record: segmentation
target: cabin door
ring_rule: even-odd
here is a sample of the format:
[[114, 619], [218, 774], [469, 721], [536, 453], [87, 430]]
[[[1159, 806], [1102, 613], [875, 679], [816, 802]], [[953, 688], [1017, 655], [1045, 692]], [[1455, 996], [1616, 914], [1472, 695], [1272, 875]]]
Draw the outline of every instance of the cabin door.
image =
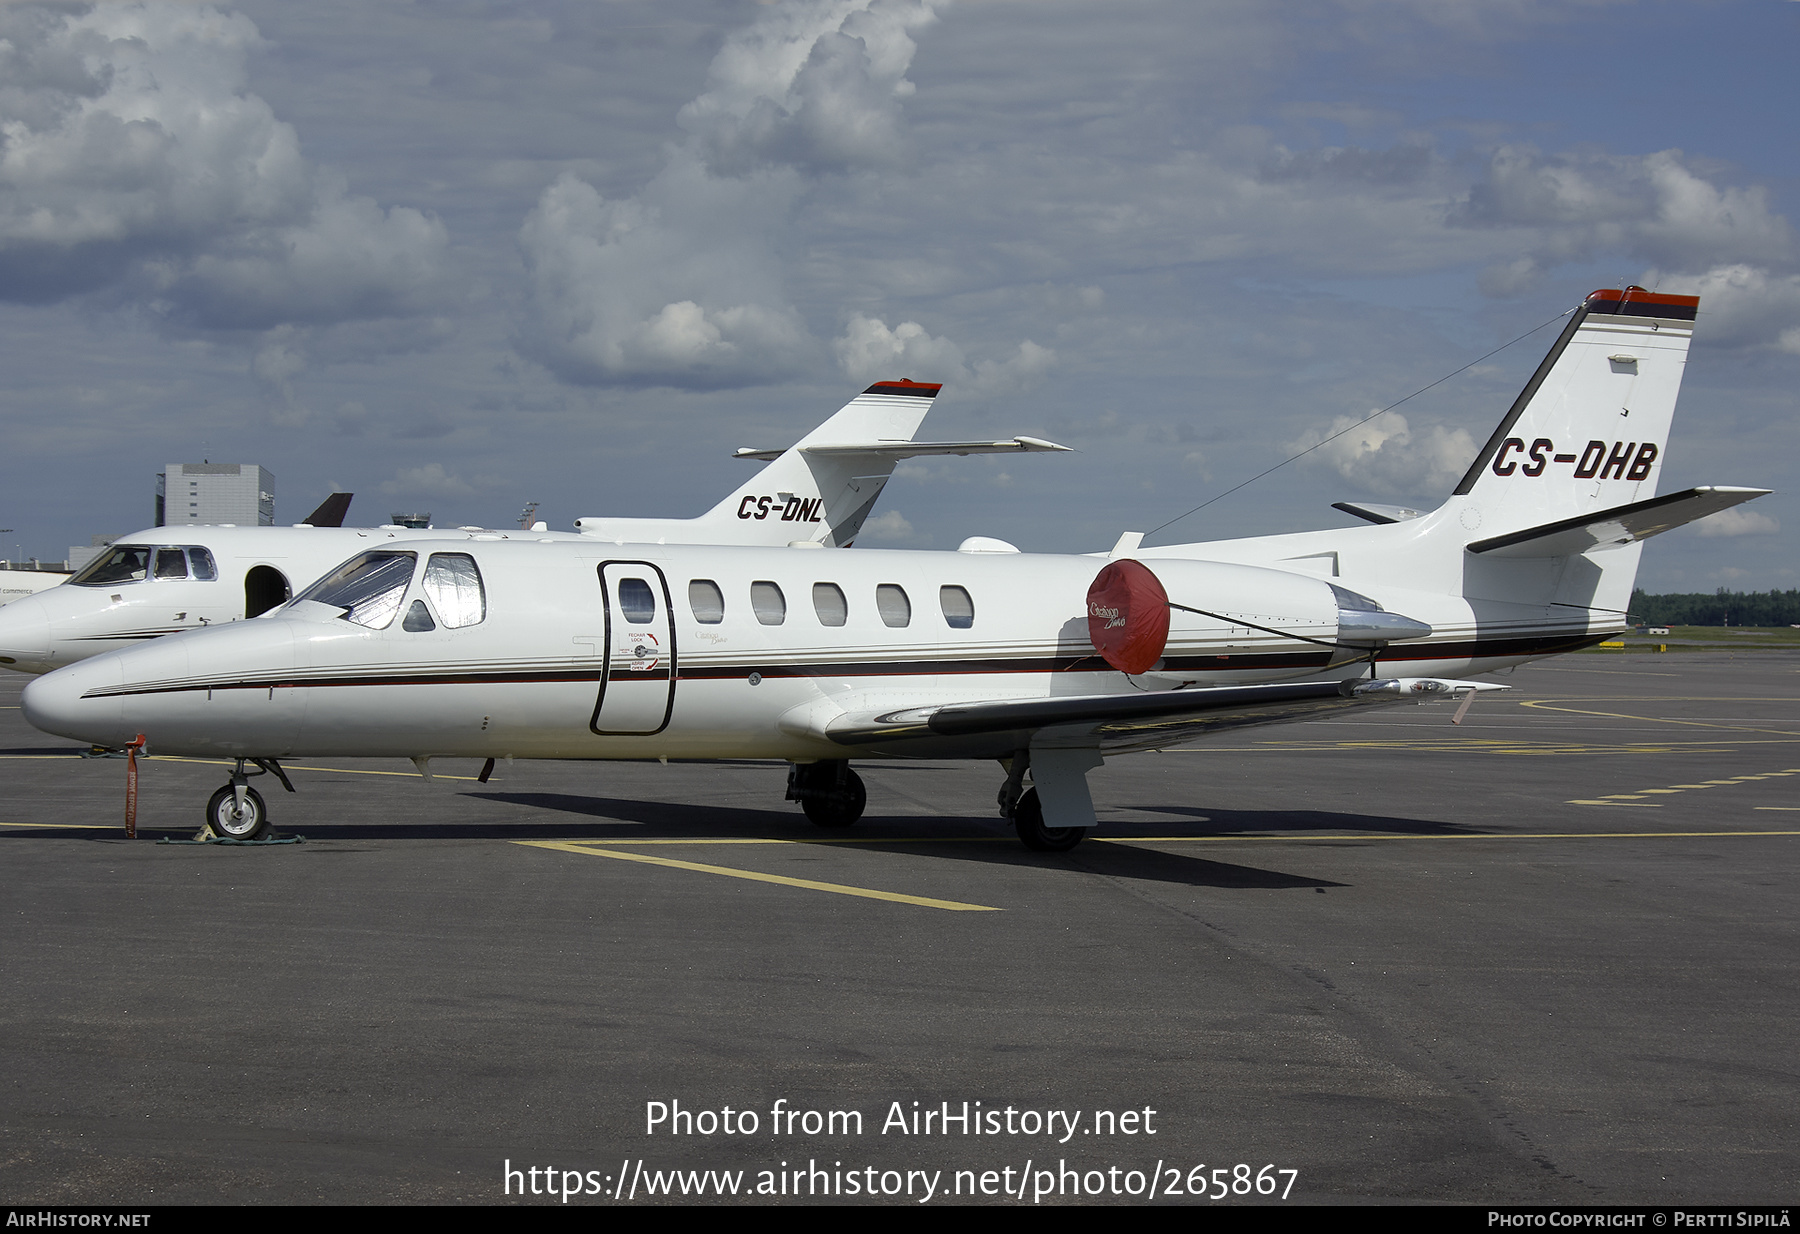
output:
[[591, 730], [599, 735], [652, 735], [666, 729], [672, 712], [677, 670], [672, 604], [666, 579], [659, 568], [644, 561], [610, 561], [599, 564], [598, 572], [605, 623], [605, 660]]

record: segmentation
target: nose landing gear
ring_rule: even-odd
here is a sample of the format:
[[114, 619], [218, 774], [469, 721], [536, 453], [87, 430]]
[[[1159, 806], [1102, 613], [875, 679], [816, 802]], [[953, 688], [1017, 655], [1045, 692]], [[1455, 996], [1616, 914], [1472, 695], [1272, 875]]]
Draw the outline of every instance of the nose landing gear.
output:
[[[269, 819], [266, 805], [260, 793], [247, 784], [249, 775], [274, 774], [289, 793], [296, 792], [276, 759], [249, 758], [237, 760], [229, 782], [212, 795], [206, 807], [205, 824], [219, 839], [252, 840], [261, 838], [268, 829]], [[258, 769], [249, 773], [245, 769], [247, 763]]]

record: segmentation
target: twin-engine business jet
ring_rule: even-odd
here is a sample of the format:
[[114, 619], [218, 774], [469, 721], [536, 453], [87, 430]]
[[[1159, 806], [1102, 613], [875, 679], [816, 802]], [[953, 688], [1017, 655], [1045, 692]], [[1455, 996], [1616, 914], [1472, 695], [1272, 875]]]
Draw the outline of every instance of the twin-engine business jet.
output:
[[575, 533], [550, 533], [541, 522], [527, 532], [494, 532], [481, 529], [341, 528], [350, 495], [338, 493], [294, 528], [159, 526], [125, 537], [52, 592], [18, 600], [0, 612], [0, 666], [30, 673], [46, 672], [101, 652], [171, 634], [258, 616], [282, 604], [356, 551], [446, 537], [483, 542], [521, 538], [579, 543], [685, 543], [847, 546], [857, 535], [898, 460], [919, 455], [1057, 451], [1067, 448], [1034, 438], [969, 442], [914, 442], [913, 437], [941, 386], [899, 380], [874, 384], [787, 451], [742, 449], [737, 456], [771, 463], [705, 515], [690, 519], [582, 518]]
[[1643, 539], [1765, 492], [1711, 487], [1654, 497], [1698, 300], [1631, 289], [1588, 296], [1448, 500], [1431, 513], [1358, 507], [1371, 526], [1145, 550], [1129, 532], [1108, 556], [1024, 555], [994, 541], [965, 542], [964, 551], [827, 553], [788, 547], [617, 544], [583, 540], [383, 543], [357, 555], [272, 616], [111, 653], [34, 680], [23, 693], [26, 718], [45, 731], [116, 748], [143, 734], [159, 753], [235, 758], [237, 770], [208, 806], [208, 823], [221, 835], [253, 836], [267, 824], [264, 802], [245, 782], [247, 764], [278, 773], [286, 756], [386, 756], [565, 759], [762, 758], [790, 761], [789, 795], [823, 826], [853, 823], [865, 802], [852, 757], [998, 758], [1008, 768], [999, 803], [1029, 847], [1070, 848], [1095, 822], [1084, 774], [1107, 756], [1186, 743], [1224, 730], [1499, 687], [1463, 678], [1591, 644], [1622, 630]]

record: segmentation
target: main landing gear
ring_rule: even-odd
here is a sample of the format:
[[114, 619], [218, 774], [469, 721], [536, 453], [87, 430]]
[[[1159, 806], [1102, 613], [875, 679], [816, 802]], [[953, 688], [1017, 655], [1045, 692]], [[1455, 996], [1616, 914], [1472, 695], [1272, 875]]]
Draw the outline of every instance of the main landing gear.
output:
[[[1063, 852], [1074, 848], [1086, 837], [1095, 815], [1085, 782], [1085, 771], [1102, 763], [1099, 751], [1051, 749], [1021, 750], [1003, 763], [1009, 774], [997, 797], [1001, 815], [1012, 820], [1022, 844], [1036, 852]], [[861, 817], [866, 804], [866, 792], [861, 778], [851, 771], [847, 760], [825, 760], [791, 766], [785, 799], [800, 802], [808, 818], [821, 828], [849, 827]], [[1052, 819], [1063, 825], [1047, 825], [1042, 794], [1050, 798]], [[1031, 771], [1032, 787], [1025, 787], [1027, 771]]]
[[[1020, 840], [1029, 850], [1045, 852], [1059, 852], [1071, 850], [1085, 838], [1088, 828], [1081, 826], [1050, 827], [1045, 825], [1043, 809], [1038, 787], [1024, 788], [1024, 777], [1031, 764], [1031, 751], [1021, 749], [1012, 759], [1001, 762], [1008, 769], [1008, 778], [997, 794], [1000, 814], [1012, 820]], [[1086, 808], [1090, 816], [1092, 811], [1090, 803]]]
[[[268, 829], [269, 821], [267, 807], [261, 794], [247, 783], [249, 775], [274, 774], [289, 793], [296, 791], [275, 759], [250, 758], [237, 760], [229, 781], [212, 795], [206, 807], [206, 825], [220, 839], [251, 840], [261, 838]], [[253, 765], [258, 770], [246, 772], [246, 763]]]
[[791, 765], [786, 795], [787, 800], [800, 802], [807, 817], [818, 826], [830, 828], [849, 827], [861, 817], [866, 805], [866, 790], [860, 777], [851, 770], [847, 760], [826, 760], [808, 764]]

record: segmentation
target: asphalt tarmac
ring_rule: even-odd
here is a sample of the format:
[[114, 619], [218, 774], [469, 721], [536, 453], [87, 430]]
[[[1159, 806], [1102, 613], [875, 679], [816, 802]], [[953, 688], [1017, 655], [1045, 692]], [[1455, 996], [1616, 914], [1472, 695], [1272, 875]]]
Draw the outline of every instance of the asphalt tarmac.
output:
[[295, 762], [296, 795], [268, 794], [275, 826], [305, 843], [257, 848], [156, 844], [192, 835], [221, 766], [155, 758], [142, 763], [139, 840], [123, 834], [124, 762], [81, 759], [19, 718], [20, 676], [0, 675], [0, 1199], [9, 1204], [446, 1202], [581, 1204], [867, 1201], [895, 1204], [1452, 1202], [1554, 1204], [1787, 1204], [1800, 1192], [1800, 655], [1576, 655], [1522, 668], [1455, 727], [1450, 703], [1242, 733], [1205, 746], [1115, 760], [1089, 777], [1103, 827], [1070, 855], [1027, 853], [995, 814], [993, 765], [862, 763], [869, 813], [849, 833], [823, 833], [783, 800], [784, 768], [765, 764], [516, 764], [479, 786], [474, 763], [439, 763], [427, 784], [403, 761]]

